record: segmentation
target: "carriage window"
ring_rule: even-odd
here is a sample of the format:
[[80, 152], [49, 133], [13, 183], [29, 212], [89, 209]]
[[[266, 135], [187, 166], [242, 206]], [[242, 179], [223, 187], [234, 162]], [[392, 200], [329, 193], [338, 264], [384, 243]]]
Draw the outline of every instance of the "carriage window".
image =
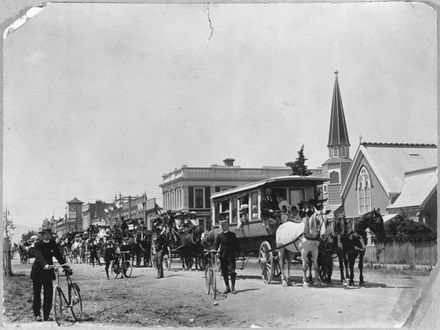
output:
[[237, 205], [238, 201], [237, 197], [233, 197], [232, 199], [231, 197], [231, 202], [232, 218], [231, 223], [237, 223], [238, 221], [238, 212]]
[[304, 191], [303, 189], [290, 189], [289, 193], [290, 195], [290, 201], [289, 201], [291, 206], [298, 206], [298, 203], [299, 205], [301, 201], [305, 200]]
[[258, 192], [253, 192], [251, 195], [250, 211], [251, 215], [251, 220], [258, 220]]
[[279, 203], [287, 199], [287, 193], [285, 188], [273, 188], [273, 194], [277, 201], [277, 203]]
[[214, 212], [215, 216], [214, 221], [214, 225], [218, 225], [220, 220], [220, 206], [221, 206], [219, 202], [215, 202], [214, 205]]
[[364, 167], [363, 166], [359, 173], [358, 178], [357, 188], [358, 190], [358, 196], [359, 214], [363, 214], [371, 211], [371, 182], [369, 174], [366, 168]]
[[204, 208], [204, 188], [194, 188], [195, 202], [195, 208]]

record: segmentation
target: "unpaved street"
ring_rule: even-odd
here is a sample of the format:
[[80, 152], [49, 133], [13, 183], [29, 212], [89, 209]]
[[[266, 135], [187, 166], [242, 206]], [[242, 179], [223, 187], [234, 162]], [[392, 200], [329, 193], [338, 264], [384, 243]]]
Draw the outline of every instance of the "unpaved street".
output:
[[[83, 324], [93, 325], [110, 324], [116, 326], [227, 327], [249, 327], [253, 326], [268, 327], [393, 327], [404, 322], [427, 279], [426, 274], [422, 275], [415, 271], [403, 273], [367, 270], [365, 275], [366, 287], [345, 288], [339, 285], [328, 287], [312, 287], [305, 289], [299, 286], [301, 273], [298, 264], [292, 272], [293, 286], [285, 288], [277, 282], [267, 285], [261, 280], [257, 264], [249, 264], [245, 270], [238, 270], [237, 295], [219, 296], [217, 305], [205, 293], [203, 273], [198, 271], [187, 272], [174, 268], [170, 271], [165, 271], [165, 279], [155, 280], [156, 271], [150, 268], [134, 268], [131, 279], [106, 279], [103, 267], [80, 264], [73, 264], [74, 280], [80, 285], [83, 298], [84, 310]], [[31, 308], [31, 283], [29, 277], [30, 265], [20, 265], [14, 264], [14, 273], [23, 276], [16, 276], [5, 284], [5, 297], [6, 317], [10, 324], [26, 327], [44, 326], [33, 322]], [[224, 284], [218, 279], [220, 291], [224, 290]]]

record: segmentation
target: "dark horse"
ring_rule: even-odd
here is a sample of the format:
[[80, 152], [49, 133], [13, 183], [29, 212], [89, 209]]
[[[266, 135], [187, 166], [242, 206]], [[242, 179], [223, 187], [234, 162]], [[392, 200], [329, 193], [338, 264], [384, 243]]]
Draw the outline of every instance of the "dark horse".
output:
[[[332, 283], [331, 279], [333, 268], [333, 254], [336, 254], [338, 258], [341, 282], [342, 285], [346, 282], [346, 278], [344, 276], [344, 264], [346, 264], [346, 260], [342, 243], [345, 232], [345, 220], [343, 216], [340, 215], [329, 223], [322, 238], [322, 240], [319, 248], [320, 252], [319, 258], [320, 256], [319, 270], [321, 279], [328, 284]], [[348, 271], [346, 270], [347, 277], [348, 279]]]
[[[354, 287], [354, 276], [353, 272], [354, 266], [357, 256], [359, 256], [359, 269], [360, 273], [359, 280], [359, 285], [364, 286], [363, 269], [363, 261], [365, 253], [365, 248], [367, 244], [367, 234], [366, 229], [368, 228], [376, 236], [379, 241], [383, 240], [385, 236], [385, 229], [383, 220], [379, 210], [372, 209], [374, 210], [363, 215], [359, 218], [346, 219], [345, 224], [345, 232], [342, 238], [342, 242], [345, 260], [346, 273], [348, 277], [348, 271], [349, 268], [349, 285]], [[347, 261], [348, 263], [348, 268], [347, 270]]]

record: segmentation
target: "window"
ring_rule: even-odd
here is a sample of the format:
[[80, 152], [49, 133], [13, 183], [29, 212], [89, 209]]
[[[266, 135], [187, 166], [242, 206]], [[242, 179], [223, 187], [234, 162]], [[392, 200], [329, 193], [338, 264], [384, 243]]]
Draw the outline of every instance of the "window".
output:
[[238, 221], [238, 211], [237, 207], [238, 201], [237, 197], [233, 197], [232, 196], [231, 201], [232, 218], [230, 222], [233, 223], [237, 223]]
[[221, 210], [220, 212], [221, 204], [218, 202], [217, 201], [214, 205], [214, 209], [215, 217], [214, 225], [218, 225], [220, 220], [220, 214]]
[[293, 206], [299, 206], [297, 205], [305, 199], [304, 193], [304, 189], [290, 189], [289, 193], [290, 195], [290, 205]]
[[359, 214], [363, 214], [371, 211], [372, 207], [371, 202], [371, 182], [369, 174], [366, 168], [362, 167], [359, 173], [357, 183], [358, 196]]
[[342, 157], [346, 157], [346, 148], [347, 147], [343, 146], [341, 148], [341, 155]]
[[258, 220], [258, 212], [259, 214], [258, 205], [258, 192], [255, 192], [251, 193], [251, 203], [250, 208], [251, 220]]
[[334, 156], [334, 157], [338, 157], [338, 148], [336, 147], [335, 146], [333, 150]]
[[338, 170], [332, 170], [330, 173], [329, 177], [330, 179], [330, 184], [340, 184], [340, 171]]
[[204, 188], [194, 188], [195, 204], [195, 208], [204, 208]]

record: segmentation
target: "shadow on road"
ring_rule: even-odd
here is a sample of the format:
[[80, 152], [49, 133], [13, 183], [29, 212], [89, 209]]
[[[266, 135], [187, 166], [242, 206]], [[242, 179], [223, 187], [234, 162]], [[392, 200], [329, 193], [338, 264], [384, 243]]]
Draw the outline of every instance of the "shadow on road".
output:
[[258, 288], [248, 288], [250, 289], [236, 290], [237, 294], [240, 293], [246, 292], [249, 291], [256, 291], [261, 289]]

